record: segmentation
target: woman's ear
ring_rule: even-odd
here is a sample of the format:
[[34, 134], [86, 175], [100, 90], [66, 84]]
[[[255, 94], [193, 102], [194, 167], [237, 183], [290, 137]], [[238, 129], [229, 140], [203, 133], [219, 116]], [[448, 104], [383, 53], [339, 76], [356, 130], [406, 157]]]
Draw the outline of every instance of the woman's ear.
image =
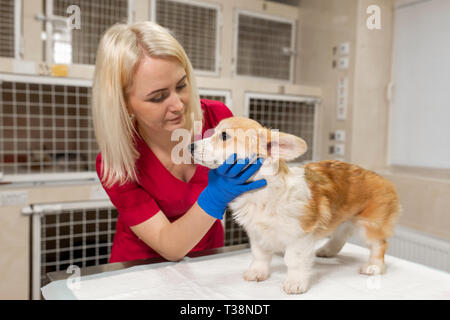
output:
[[307, 146], [306, 142], [302, 139], [296, 136], [274, 130], [270, 130], [270, 137], [267, 142], [267, 151], [268, 155], [275, 160], [282, 159], [288, 161], [292, 160], [304, 154], [307, 150]]

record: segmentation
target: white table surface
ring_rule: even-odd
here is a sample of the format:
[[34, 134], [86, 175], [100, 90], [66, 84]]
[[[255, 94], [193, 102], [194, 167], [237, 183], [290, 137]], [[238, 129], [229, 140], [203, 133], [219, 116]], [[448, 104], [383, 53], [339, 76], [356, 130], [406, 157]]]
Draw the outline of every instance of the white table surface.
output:
[[72, 280], [71, 284], [78, 284], [78, 288], [68, 288], [66, 280], [54, 281], [41, 289], [45, 299], [202, 299], [262, 299], [417, 299], [450, 299], [450, 274], [391, 256], [386, 256], [387, 271], [383, 275], [371, 277], [359, 274], [359, 266], [368, 260], [369, 249], [347, 243], [336, 258], [315, 258], [314, 272], [310, 288], [306, 293], [299, 295], [288, 295], [282, 289], [282, 284], [286, 276], [286, 268], [282, 256], [276, 255], [271, 262], [271, 277], [263, 282], [248, 282], [243, 280], [242, 274], [251, 262], [251, 254], [249, 249], [205, 257], [184, 260], [177, 263], [166, 263], [133, 267], [123, 270], [81, 277], [81, 281], [77, 283]]

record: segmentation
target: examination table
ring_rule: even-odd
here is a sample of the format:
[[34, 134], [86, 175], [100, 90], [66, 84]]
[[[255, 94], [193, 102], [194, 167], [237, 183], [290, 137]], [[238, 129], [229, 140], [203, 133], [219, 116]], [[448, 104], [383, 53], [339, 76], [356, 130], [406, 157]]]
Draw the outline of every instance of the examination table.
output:
[[262, 282], [248, 282], [243, 280], [242, 274], [251, 262], [251, 253], [247, 244], [193, 253], [179, 262], [168, 262], [158, 258], [147, 259], [122, 263], [115, 263], [79, 269], [81, 277], [76, 278], [73, 274], [62, 271], [46, 274], [51, 282], [40, 290], [45, 299], [183, 299], [187, 300], [198, 299], [244, 299], [248, 300], [257, 299], [420, 299], [450, 299], [450, 274], [408, 261], [387, 255], [385, 259], [387, 270], [385, 274], [371, 277], [359, 273], [359, 266], [368, 260], [369, 249], [347, 243], [336, 258], [316, 258], [310, 288], [306, 293], [299, 295], [288, 295], [283, 291], [282, 286], [287, 270], [281, 255], [275, 255], [272, 260], [270, 278]]

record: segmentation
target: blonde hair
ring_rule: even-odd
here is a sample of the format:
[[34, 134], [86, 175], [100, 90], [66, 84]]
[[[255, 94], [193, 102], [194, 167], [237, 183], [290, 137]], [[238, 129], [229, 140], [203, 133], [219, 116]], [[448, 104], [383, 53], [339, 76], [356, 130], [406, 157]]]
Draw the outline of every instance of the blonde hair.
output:
[[188, 106], [186, 121], [185, 129], [193, 131], [193, 121], [202, 121], [202, 114], [199, 97], [192, 66], [183, 48], [167, 29], [155, 23], [147, 21], [130, 24], [119, 23], [114, 25], [107, 30], [102, 37], [97, 52], [92, 91], [92, 113], [94, 128], [102, 159], [102, 166], [103, 174], [102, 181], [108, 188], [118, 182], [122, 184], [129, 181], [138, 181], [134, 164], [139, 156], [134, 141], [134, 137], [137, 133], [133, 123], [129, 116], [127, 109], [128, 94], [133, 84], [133, 76], [144, 54], [151, 57], [166, 58], [174, 58], [184, 67], [191, 90], [191, 99]]

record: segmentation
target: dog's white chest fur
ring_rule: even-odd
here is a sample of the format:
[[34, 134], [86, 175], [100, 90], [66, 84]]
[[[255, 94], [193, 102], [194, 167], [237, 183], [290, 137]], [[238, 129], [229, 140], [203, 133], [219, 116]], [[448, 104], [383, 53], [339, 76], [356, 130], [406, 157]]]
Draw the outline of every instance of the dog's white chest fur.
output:
[[304, 232], [301, 227], [299, 218], [302, 214], [303, 208], [308, 202], [310, 197], [310, 192], [308, 187], [304, 178], [304, 169], [299, 167], [290, 168], [290, 172], [286, 177], [286, 183], [281, 179], [275, 176], [265, 175], [263, 170], [254, 177], [255, 180], [263, 178], [267, 179], [267, 187], [251, 192], [245, 193], [230, 203], [229, 205], [237, 222], [244, 227], [253, 242], [257, 241], [259, 246], [264, 247], [273, 251], [283, 251], [294, 240], [303, 236]]

